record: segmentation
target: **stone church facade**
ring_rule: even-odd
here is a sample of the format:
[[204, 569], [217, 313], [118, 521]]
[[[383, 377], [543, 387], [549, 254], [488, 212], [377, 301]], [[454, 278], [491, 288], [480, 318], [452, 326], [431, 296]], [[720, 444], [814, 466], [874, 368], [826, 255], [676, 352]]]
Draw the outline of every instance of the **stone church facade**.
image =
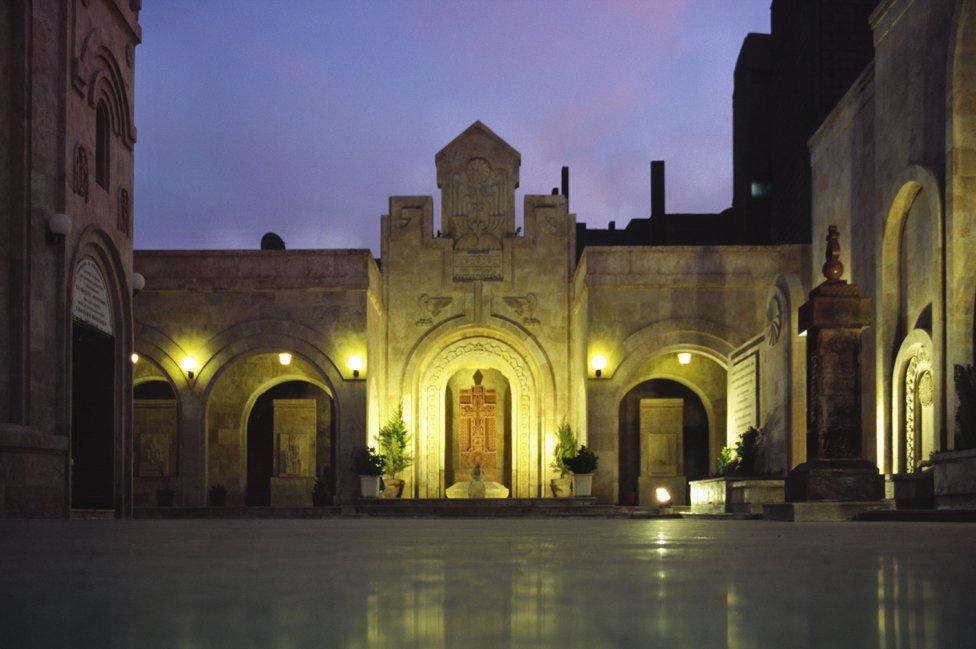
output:
[[[439, 498], [477, 469], [518, 498], [550, 497], [556, 429], [565, 421], [600, 458], [593, 492], [602, 503], [649, 504], [656, 487], [667, 487], [681, 502], [689, 480], [714, 474], [720, 450], [752, 425], [767, 430], [766, 472], [783, 475], [806, 460], [806, 342], [797, 313], [820, 276], [828, 225], [838, 225], [846, 277], [873, 301], [873, 321], [862, 337], [862, 454], [886, 474], [913, 474], [931, 454], [954, 450], [952, 367], [973, 362], [976, 282], [976, 1], [817, 2], [823, 25], [851, 24], [849, 58], [839, 57], [819, 31], [791, 50], [776, 43], [796, 43], [789, 30], [807, 29], [790, 2], [773, 1], [773, 34], [748, 36], [736, 72], [736, 196], [732, 209], [717, 215], [668, 215], [661, 192], [654, 195], [651, 218], [637, 218], [621, 231], [588, 229], [571, 211], [567, 180], [560, 191], [524, 196], [522, 224], [515, 222], [521, 154], [483, 123], [475, 122], [433, 158], [442, 213], [431, 196], [390, 196], [388, 213], [380, 218], [381, 258], [366, 250], [132, 251], [117, 201], [88, 203], [72, 183], [71, 128], [59, 136], [65, 200], [34, 204], [27, 221], [34, 222], [31, 282], [53, 300], [47, 308], [9, 291], [15, 314], [45, 320], [50, 343], [31, 343], [3, 323], [7, 385], [27, 386], [18, 358], [41, 346], [33, 368], [71, 367], [83, 338], [71, 338], [70, 327], [96, 327], [98, 314], [74, 313], [76, 272], [94, 273], [95, 294], [111, 307], [114, 346], [97, 348], [112, 364], [114, 446], [99, 451], [114, 467], [111, 503], [92, 503], [126, 517], [133, 507], [154, 506], [162, 490], [184, 507], [204, 506], [213, 487], [223, 487], [229, 505], [308, 506], [315, 481], [333, 502], [348, 502], [360, 493], [351, 452], [374, 442], [381, 426], [401, 407], [415, 461], [402, 475], [405, 498]], [[5, 515], [63, 515], [86, 504], [72, 499], [73, 453], [83, 428], [69, 416], [86, 396], [85, 385], [51, 385], [38, 376], [33, 390], [52, 390], [52, 422], [10, 406], [0, 426], [0, 463]], [[798, 86], [802, 57], [822, 58], [805, 92], [821, 101], [811, 123], [789, 122], [772, 138], [753, 137], [758, 114], [772, 114]], [[130, 67], [113, 101], [113, 150], [112, 196], [131, 184]], [[123, 58], [139, 37], [118, 16], [137, 16], [137, 4], [91, 0], [79, 12], [117, 39], [104, 46]], [[50, 258], [48, 215], [69, 213], [74, 253]], [[80, 110], [78, 119], [97, 140], [97, 114]], [[92, 102], [76, 84], [67, 93], [92, 112]], [[784, 142], [805, 142], [799, 167]], [[8, 210], [5, 225], [16, 233], [15, 212]], [[651, 170], [663, 189], [663, 165]], [[42, 504], [23, 494], [49, 493]], [[794, 58], [777, 68], [775, 53]], [[78, 222], [93, 223], [78, 240]]]

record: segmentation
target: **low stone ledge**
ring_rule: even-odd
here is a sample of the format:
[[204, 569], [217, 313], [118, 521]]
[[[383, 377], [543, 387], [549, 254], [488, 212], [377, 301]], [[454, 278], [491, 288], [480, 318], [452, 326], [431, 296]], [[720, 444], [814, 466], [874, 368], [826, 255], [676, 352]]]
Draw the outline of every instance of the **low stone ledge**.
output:
[[745, 513], [762, 514], [764, 504], [785, 502], [785, 480], [781, 478], [739, 477], [719, 477], [689, 482], [692, 514], [708, 514]]
[[930, 459], [933, 475], [933, 485], [935, 506], [940, 509], [976, 509], [976, 448], [956, 451], [949, 451], [933, 454]]
[[779, 503], [765, 505], [763, 509], [763, 519], [769, 521], [802, 522], [833, 522], [857, 520], [869, 512], [894, 510], [894, 501], [826, 501]]

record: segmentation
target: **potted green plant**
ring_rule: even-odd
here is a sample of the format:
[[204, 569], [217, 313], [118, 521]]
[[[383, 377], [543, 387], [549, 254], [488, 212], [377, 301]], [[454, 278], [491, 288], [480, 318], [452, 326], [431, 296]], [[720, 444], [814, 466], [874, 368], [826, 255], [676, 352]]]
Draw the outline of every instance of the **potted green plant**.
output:
[[324, 467], [321, 475], [317, 476], [312, 491], [312, 497], [313, 505], [317, 507], [326, 506], [332, 504], [333, 494], [332, 486], [333, 482], [332, 477], [332, 473], [330, 467]]
[[752, 477], [761, 475], [763, 471], [762, 463], [765, 451], [765, 434], [763, 430], [750, 426], [740, 437], [734, 448], [726, 446], [721, 451], [718, 458], [718, 472], [721, 477], [744, 476]]
[[156, 493], [157, 505], [161, 507], [169, 507], [173, 506], [175, 498], [175, 490], [171, 489], [169, 483], [169, 478], [164, 478], [163, 484], [162, 488], [158, 489]]
[[224, 507], [226, 504], [227, 489], [221, 484], [215, 484], [210, 486], [208, 492], [208, 502], [211, 507]]
[[573, 473], [573, 494], [578, 497], [589, 496], [592, 494], [592, 474], [597, 469], [598, 463], [598, 457], [583, 444], [574, 456], [564, 460], [564, 463], [568, 470]]
[[571, 496], [572, 479], [567, 477], [570, 472], [565, 463], [566, 459], [575, 455], [578, 443], [576, 435], [569, 424], [564, 420], [556, 430], [556, 444], [554, 448], [551, 469], [559, 473], [559, 477], [550, 481], [551, 490], [554, 497], [567, 497]]
[[353, 470], [360, 476], [362, 497], [378, 497], [380, 486], [380, 480], [385, 468], [386, 458], [382, 455], [377, 453], [373, 447], [359, 447], [353, 451]]
[[399, 473], [410, 466], [413, 459], [408, 449], [411, 438], [404, 424], [402, 406], [397, 408], [390, 420], [380, 429], [378, 436], [379, 448], [386, 461], [385, 467], [389, 479], [385, 483], [390, 497], [399, 498], [402, 494], [404, 486], [404, 481], [397, 478]]

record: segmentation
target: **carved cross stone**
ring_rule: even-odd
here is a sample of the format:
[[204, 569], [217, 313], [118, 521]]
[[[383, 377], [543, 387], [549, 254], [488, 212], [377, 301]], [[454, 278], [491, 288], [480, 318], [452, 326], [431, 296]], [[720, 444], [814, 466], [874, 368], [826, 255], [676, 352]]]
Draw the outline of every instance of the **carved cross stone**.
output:
[[459, 469], [464, 472], [470, 472], [478, 465], [484, 470], [496, 469], [498, 465], [496, 434], [497, 395], [495, 390], [476, 385], [468, 389], [460, 390], [460, 404]]

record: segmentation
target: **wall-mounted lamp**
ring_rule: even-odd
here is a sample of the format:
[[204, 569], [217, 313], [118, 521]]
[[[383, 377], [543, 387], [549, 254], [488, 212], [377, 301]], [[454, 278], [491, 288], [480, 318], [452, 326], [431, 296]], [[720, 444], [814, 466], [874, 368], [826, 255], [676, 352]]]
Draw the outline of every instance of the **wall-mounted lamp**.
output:
[[807, 330], [802, 330], [804, 331], [800, 331], [798, 335], [801, 337], [806, 337], [807, 335]]
[[67, 235], [71, 233], [72, 225], [71, 218], [67, 215], [62, 213], [55, 213], [48, 220], [46, 238], [47, 244], [52, 245], [62, 243]]
[[347, 363], [348, 367], [353, 373], [353, 378], [360, 378], [360, 373], [363, 368], [364, 364], [362, 357], [358, 355], [353, 355], [349, 357]]
[[146, 283], [145, 278], [142, 274], [137, 272], [133, 272], [131, 281], [132, 285], [132, 290], [133, 296], [137, 294], [144, 289]]
[[130, 355], [130, 357], [131, 363], [134, 365], [139, 362], [140, 358], [139, 354], [134, 352]]
[[188, 379], [192, 380], [194, 378], [194, 374], [199, 368], [197, 360], [191, 356], [187, 355], [182, 358], [179, 363], [180, 368], [187, 374]]
[[655, 490], [655, 498], [656, 502], [660, 505], [665, 505], [671, 501], [671, 495], [668, 489], [664, 487], [657, 487]]
[[606, 368], [607, 364], [606, 358], [602, 355], [597, 355], [592, 358], [591, 363], [594, 373], [597, 378], [601, 377], [603, 372]]
[[690, 364], [693, 355], [689, 352], [678, 352], [677, 357], [678, 363], [682, 365], [686, 365]]
[[288, 352], [281, 352], [278, 354], [278, 358], [280, 365], [285, 366], [291, 365], [292, 358], [292, 354]]

